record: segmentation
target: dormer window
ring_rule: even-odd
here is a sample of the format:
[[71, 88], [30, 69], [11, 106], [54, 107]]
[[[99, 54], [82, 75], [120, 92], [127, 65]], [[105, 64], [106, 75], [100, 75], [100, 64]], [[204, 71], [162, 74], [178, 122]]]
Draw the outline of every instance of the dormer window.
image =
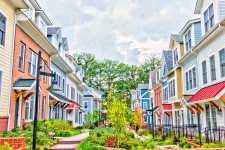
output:
[[209, 31], [214, 25], [214, 13], [213, 4], [211, 4], [208, 9], [204, 12], [204, 20], [205, 32]]
[[177, 47], [173, 52], [174, 67], [177, 63], [178, 59], [178, 52]]
[[4, 46], [5, 44], [5, 40], [6, 26], [6, 18], [0, 11], [0, 45]]
[[191, 47], [192, 43], [191, 45], [191, 30], [190, 30], [186, 33], [185, 38], [185, 43], [186, 51], [188, 51]]

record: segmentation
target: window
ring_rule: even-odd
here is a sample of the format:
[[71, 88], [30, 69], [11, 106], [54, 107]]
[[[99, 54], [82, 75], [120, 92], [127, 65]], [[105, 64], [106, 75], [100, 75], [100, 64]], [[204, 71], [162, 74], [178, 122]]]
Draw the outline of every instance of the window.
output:
[[75, 100], [75, 90], [72, 86], [71, 89], [71, 99]]
[[69, 99], [69, 84], [67, 84], [67, 96]]
[[147, 110], [148, 109], [148, 105], [147, 102], [143, 102], [143, 110]]
[[35, 53], [30, 49], [29, 54], [28, 69], [28, 73], [31, 75], [36, 76], [36, 72], [37, 68], [36, 70], [37, 66], [37, 54]]
[[6, 26], [6, 18], [0, 11], [0, 44], [3, 46], [5, 46], [5, 40]]
[[204, 84], [207, 83], [207, 72], [206, 68], [207, 70], [206, 65], [206, 60], [202, 62], [202, 70], [203, 78], [203, 82]]
[[2, 89], [2, 81], [3, 73], [4, 72], [0, 71], [0, 101], [1, 103], [1, 99]]
[[220, 59], [220, 65], [221, 77], [224, 77], [225, 75], [225, 49], [223, 49], [219, 51]]
[[191, 111], [187, 109], [187, 113], [188, 125], [193, 124], [194, 124], [194, 115], [195, 114], [191, 113]]
[[168, 87], [165, 87], [163, 90], [163, 100], [165, 103], [168, 99]]
[[196, 71], [195, 67], [192, 68], [193, 80], [193, 88], [196, 88], [197, 83], [196, 80]]
[[26, 105], [25, 108], [26, 106], [25, 113], [25, 119], [28, 120], [33, 120], [34, 118], [34, 103], [35, 95], [34, 95], [30, 96], [30, 98], [26, 101]]
[[191, 45], [191, 30], [190, 30], [186, 33], [185, 38], [185, 43], [186, 51], [190, 50], [188, 49], [191, 48], [192, 43]]
[[42, 111], [42, 116], [41, 117], [43, 121], [45, 118], [45, 109], [46, 97], [44, 95], [42, 98], [42, 108], [41, 106], [42, 110], [41, 113]]
[[205, 105], [206, 109], [206, 125], [207, 127], [211, 127], [210, 114], [210, 106], [207, 104]]
[[169, 97], [171, 97], [175, 96], [175, 80], [174, 79], [170, 81], [169, 84]]
[[211, 75], [211, 79], [212, 81], [216, 80], [216, 72], [215, 63], [215, 59], [214, 55], [210, 57], [210, 67]]
[[217, 122], [216, 115], [216, 111], [215, 107], [211, 106], [211, 110], [212, 122], [212, 127], [217, 127]]
[[[47, 72], [47, 63], [48, 65], [47, 61], [44, 61], [44, 70], [42, 71]], [[43, 76], [43, 81], [46, 82], [47, 82], [47, 76]]]
[[179, 126], [180, 124], [180, 118], [179, 111], [175, 111], [175, 118], [176, 126]]
[[19, 69], [23, 70], [24, 68], [24, 56], [25, 50], [25, 46], [21, 41], [20, 45], [20, 49], [19, 60]]
[[174, 65], [174, 67], [177, 63], [178, 59], [178, 54], [177, 47], [173, 52]]
[[77, 100], [79, 101], [77, 101], [81, 106], [82, 104], [82, 96], [81, 95], [77, 93]]
[[58, 73], [57, 76], [57, 83], [60, 89], [61, 85], [61, 77]]
[[157, 81], [159, 81], [160, 77], [160, 74], [159, 69], [156, 74]]
[[204, 12], [204, 20], [205, 32], [209, 31], [214, 25], [214, 13], [213, 4], [211, 4], [208, 9]]
[[217, 121], [216, 114], [217, 116], [216, 109], [211, 105], [207, 104], [205, 105], [206, 109], [206, 123], [207, 127], [215, 127], [213, 128], [217, 127]]
[[78, 123], [79, 120], [78, 119], [79, 115], [78, 117], [79, 113], [79, 110], [77, 109], [75, 109], [75, 123]]
[[196, 88], [196, 83], [197, 85], [196, 80], [196, 69], [194, 66], [193, 68], [185, 72], [185, 78], [186, 82], [185, 80], [186, 85], [186, 89], [187, 91], [192, 89], [195, 88]]
[[84, 108], [87, 109], [88, 107], [88, 102], [84, 102]]
[[65, 93], [65, 79], [63, 77], [62, 84], [62, 93]]

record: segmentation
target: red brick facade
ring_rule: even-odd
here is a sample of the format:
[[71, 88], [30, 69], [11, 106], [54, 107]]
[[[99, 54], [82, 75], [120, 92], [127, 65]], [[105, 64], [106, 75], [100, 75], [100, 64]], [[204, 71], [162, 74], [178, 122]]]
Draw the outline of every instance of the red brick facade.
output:
[[5, 130], [7, 129], [8, 123], [8, 116], [3, 117], [5, 116], [0, 116], [0, 134]]
[[11, 147], [14, 147], [12, 148], [16, 150], [20, 149], [25, 150], [25, 147], [26, 141], [25, 137], [21, 137], [15, 138], [12, 137], [8, 138], [0, 138], [0, 147], [2, 144], [3, 146], [6, 141]]
[[[50, 57], [47, 53], [47, 52], [42, 49], [36, 42], [32, 40], [32, 38], [27, 35], [19, 26], [16, 26], [15, 38], [14, 49], [12, 77], [12, 83], [10, 109], [10, 122], [9, 127], [11, 130], [14, 126], [16, 105], [16, 101], [15, 99], [16, 93], [14, 89], [13, 88], [13, 83], [20, 78], [36, 78], [28, 73], [28, 69], [29, 51], [31, 50], [37, 54], [39, 50], [42, 50], [42, 57], [47, 63], [49, 67], [50, 65]], [[41, 115], [42, 99], [44, 95], [46, 97], [45, 104], [45, 111], [44, 118], [47, 119], [48, 113], [47, 115], [48, 106], [49, 101], [48, 103], [49, 92], [46, 90], [49, 86], [48, 79], [47, 77], [47, 82], [43, 82], [43, 77], [40, 78], [40, 83], [41, 91], [39, 94], [39, 112], [38, 117], [40, 120], [42, 113]], [[22, 128], [24, 124], [25, 122], [26, 124], [25, 117], [25, 108], [26, 102], [24, 98], [28, 93], [29, 95], [29, 91], [25, 91], [28, 92], [22, 96], [21, 113], [19, 120], [20, 120], [20, 127]], [[24, 60], [24, 69], [22, 70], [19, 69], [19, 65], [20, 46], [21, 42], [25, 45]], [[42, 66], [44, 66], [44, 62], [42, 60]]]

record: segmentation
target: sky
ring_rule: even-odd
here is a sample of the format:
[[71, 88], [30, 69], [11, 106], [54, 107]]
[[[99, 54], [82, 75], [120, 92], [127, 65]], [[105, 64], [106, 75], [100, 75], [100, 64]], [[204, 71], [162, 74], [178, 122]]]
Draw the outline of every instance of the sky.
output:
[[199, 18], [194, 13], [194, 11], [196, 0], [36, 0], [40, 5], [54, 25], [62, 27], [63, 36], [68, 38], [70, 50], [76, 53], [86, 52], [94, 54], [99, 59], [110, 59], [133, 65], [138, 65], [152, 55], [161, 56], [161, 51], [168, 49], [170, 35], [179, 33], [179, 32], [189, 19]]

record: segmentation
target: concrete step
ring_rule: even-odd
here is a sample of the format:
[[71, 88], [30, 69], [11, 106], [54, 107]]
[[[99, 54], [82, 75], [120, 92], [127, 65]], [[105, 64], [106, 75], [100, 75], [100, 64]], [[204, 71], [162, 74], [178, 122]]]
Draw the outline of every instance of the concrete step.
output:
[[55, 145], [48, 149], [51, 150], [75, 150], [77, 148], [78, 144], [57, 144]]
[[58, 144], [78, 144], [84, 140], [80, 141], [75, 141], [77, 140], [73, 141], [58, 141], [57, 145]]

